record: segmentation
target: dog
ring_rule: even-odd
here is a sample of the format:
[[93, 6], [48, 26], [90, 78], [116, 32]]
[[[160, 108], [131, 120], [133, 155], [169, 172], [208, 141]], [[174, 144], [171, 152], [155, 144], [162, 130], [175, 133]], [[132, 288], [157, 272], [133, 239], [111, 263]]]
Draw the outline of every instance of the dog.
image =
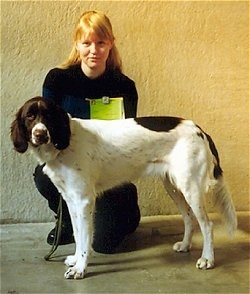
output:
[[32, 151], [40, 164], [46, 163], [43, 172], [48, 175], [61, 194], [68, 206], [72, 222], [75, 241], [75, 254], [66, 258], [65, 263], [68, 267], [64, 276], [68, 279], [72, 278], [79, 279], [83, 278], [86, 272], [93, 233], [93, 220], [95, 197], [100, 192], [127, 182], [131, 182], [142, 176], [158, 176], [162, 181], [167, 192], [175, 202], [183, 217], [185, 230], [183, 240], [174, 244], [173, 249], [178, 252], [186, 252], [190, 250], [193, 231], [193, 222], [196, 216], [203, 238], [203, 248], [201, 256], [195, 266], [200, 269], [209, 269], [214, 267], [213, 231], [212, 224], [207, 215], [204, 204], [204, 195], [211, 189], [213, 193], [213, 199], [226, 222], [230, 231], [235, 231], [237, 227], [237, 219], [231, 196], [224, 182], [223, 175], [217, 150], [210, 136], [192, 121], [176, 117], [142, 117], [117, 120], [86, 120], [73, 118], [60, 107], [47, 99], [40, 97], [34, 97], [26, 102], [18, 111], [14, 120], [11, 125], [11, 137], [15, 150], [20, 153], [24, 153], [28, 149]]

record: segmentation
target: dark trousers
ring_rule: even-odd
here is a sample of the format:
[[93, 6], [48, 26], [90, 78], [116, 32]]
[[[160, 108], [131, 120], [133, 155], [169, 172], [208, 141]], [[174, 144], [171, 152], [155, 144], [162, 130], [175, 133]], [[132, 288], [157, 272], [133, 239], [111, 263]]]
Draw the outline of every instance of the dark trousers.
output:
[[[112, 253], [124, 238], [127, 235], [135, 231], [140, 221], [140, 211], [138, 205], [137, 189], [135, 185], [131, 183], [128, 183], [104, 192], [96, 198], [94, 222], [94, 230], [93, 249], [98, 252], [108, 253]], [[57, 214], [57, 210], [58, 208], [60, 195], [57, 189], [47, 176], [42, 171], [44, 165], [36, 167], [34, 174], [34, 179], [36, 187], [43, 197], [47, 199], [48, 201], [49, 208]], [[71, 222], [69, 213], [66, 202], [63, 199], [62, 206], [62, 215], [63, 223], [71, 226]]]

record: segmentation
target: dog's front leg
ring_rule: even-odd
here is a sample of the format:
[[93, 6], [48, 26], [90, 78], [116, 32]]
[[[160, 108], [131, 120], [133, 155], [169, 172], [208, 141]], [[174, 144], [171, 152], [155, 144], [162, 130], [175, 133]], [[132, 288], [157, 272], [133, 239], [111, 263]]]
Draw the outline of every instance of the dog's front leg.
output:
[[75, 254], [66, 258], [65, 263], [69, 268], [65, 273], [65, 278], [70, 279], [82, 279], [86, 272], [89, 254], [91, 246], [92, 241], [93, 213], [94, 207], [92, 199], [88, 198], [84, 198], [79, 199], [79, 197], [73, 201], [71, 198], [67, 203], [71, 218], [73, 229], [76, 246]]

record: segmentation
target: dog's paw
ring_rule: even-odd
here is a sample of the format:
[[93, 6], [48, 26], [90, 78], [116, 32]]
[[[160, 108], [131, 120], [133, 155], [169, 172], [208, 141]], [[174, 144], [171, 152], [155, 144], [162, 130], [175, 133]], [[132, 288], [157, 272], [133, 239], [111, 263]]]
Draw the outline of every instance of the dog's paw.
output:
[[65, 272], [64, 277], [67, 279], [83, 279], [86, 273], [86, 270], [81, 270], [77, 267], [75, 266], [73, 267], [69, 267], [67, 271]]
[[68, 255], [64, 263], [69, 267], [75, 266], [75, 265], [77, 261], [77, 257], [74, 255], [70, 255], [69, 257]]
[[87, 266], [87, 256], [86, 254], [80, 255], [75, 254], [75, 255], [68, 256], [65, 261], [65, 264], [69, 267], [67, 271], [65, 272], [64, 277], [67, 279], [83, 279], [86, 272]]
[[182, 243], [184, 242], [176, 242], [173, 246], [173, 250], [177, 252], [189, 252], [191, 247], [191, 245], [187, 244]]
[[196, 264], [196, 268], [201, 269], [212, 269], [214, 266], [214, 260], [209, 260], [203, 257], [202, 257], [199, 259], [198, 260]]

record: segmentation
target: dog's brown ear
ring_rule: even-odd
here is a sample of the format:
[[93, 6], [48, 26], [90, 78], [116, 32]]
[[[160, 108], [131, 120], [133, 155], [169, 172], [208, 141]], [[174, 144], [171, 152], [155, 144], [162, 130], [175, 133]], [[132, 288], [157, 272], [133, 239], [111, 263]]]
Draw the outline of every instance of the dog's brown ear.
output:
[[12, 122], [11, 127], [11, 139], [13, 143], [15, 150], [20, 153], [24, 153], [28, 148], [28, 141], [27, 143], [25, 128], [21, 121], [21, 109], [17, 112], [15, 120]]
[[56, 105], [55, 106], [53, 110], [53, 114], [54, 122], [55, 122], [53, 130], [51, 130], [51, 139], [56, 149], [61, 150], [65, 149], [69, 146], [70, 142], [71, 131], [70, 128], [70, 119], [68, 113], [63, 110], [60, 106]]

